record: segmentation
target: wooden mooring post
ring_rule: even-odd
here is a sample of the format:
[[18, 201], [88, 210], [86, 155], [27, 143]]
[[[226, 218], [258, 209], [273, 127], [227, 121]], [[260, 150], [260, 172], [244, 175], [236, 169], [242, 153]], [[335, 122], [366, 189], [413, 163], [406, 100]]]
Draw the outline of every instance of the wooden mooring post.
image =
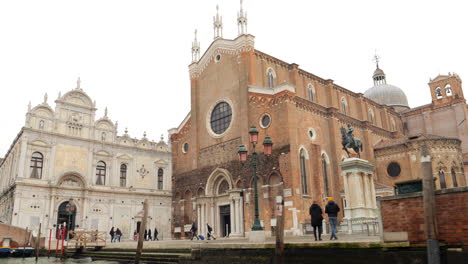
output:
[[25, 255], [25, 251], [26, 245], [29, 241], [28, 240], [29, 236], [28, 233], [29, 235], [28, 231], [28, 227], [26, 227], [26, 232], [24, 241], [23, 250], [22, 256], [24, 259]]
[[41, 228], [41, 223], [39, 223], [39, 228], [38, 233], [36, 238], [35, 257], [36, 262], [37, 262], [39, 254], [40, 244]]
[[434, 185], [434, 181], [432, 167], [431, 157], [426, 143], [424, 143], [421, 148], [421, 166], [423, 175], [423, 198], [424, 218], [427, 249], [428, 264], [440, 264], [440, 251], [439, 242], [437, 238], [436, 215], [435, 202]]
[[138, 241], [137, 249], [135, 259], [135, 264], [139, 264], [140, 259], [143, 247], [144, 237], [144, 233], [146, 229], [147, 220], [148, 214], [148, 202], [146, 198], [143, 203], [143, 219], [140, 227]]
[[274, 263], [277, 264], [284, 264], [284, 199], [282, 194], [283, 192], [283, 183], [281, 183], [281, 187], [279, 188], [281, 195], [276, 196], [276, 230], [275, 234], [276, 236], [275, 259]]

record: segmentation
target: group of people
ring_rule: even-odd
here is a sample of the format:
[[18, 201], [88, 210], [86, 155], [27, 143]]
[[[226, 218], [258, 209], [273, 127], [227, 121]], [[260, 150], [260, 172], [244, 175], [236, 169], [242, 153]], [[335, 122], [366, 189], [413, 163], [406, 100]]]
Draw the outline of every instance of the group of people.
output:
[[[315, 240], [315, 241], [319, 240], [320, 241], [322, 240], [321, 236], [323, 232], [323, 228], [322, 224], [323, 220], [323, 213], [322, 208], [318, 205], [317, 201], [314, 201], [309, 210], [309, 213], [311, 217], [311, 226], [312, 224]], [[325, 208], [325, 212], [328, 216], [329, 221], [330, 225], [330, 231], [331, 235], [330, 240], [338, 239], [336, 234], [337, 218], [338, 213], [340, 210], [339, 206], [334, 202], [332, 197], [328, 197], [328, 202]], [[152, 241], [158, 240], [158, 231], [155, 227], [153, 232], [149, 229], [144, 231], [144, 241]], [[122, 238], [122, 233], [118, 227], [114, 232], [114, 227], [112, 227], [109, 233], [111, 237], [111, 242], [120, 242], [121, 236]], [[195, 238], [198, 240], [205, 238], [202, 236], [198, 235], [198, 230], [197, 226], [195, 222], [193, 222], [190, 231], [192, 235], [191, 240]], [[216, 239], [216, 237], [212, 234], [213, 228], [206, 222], [207, 228], [207, 240]], [[134, 234], [134, 240], [138, 240], [139, 235], [135, 229]]]
[[[318, 204], [317, 201], [313, 201], [313, 203], [310, 208], [309, 213], [311, 217], [311, 226], [312, 224], [315, 240], [322, 240], [321, 236], [323, 231], [322, 223], [323, 219], [323, 212], [321, 208]], [[330, 225], [330, 229], [331, 235], [330, 240], [338, 239], [336, 235], [337, 215], [340, 210], [339, 206], [334, 202], [332, 197], [328, 197], [328, 202], [325, 208], [325, 212], [328, 216], [329, 221]], [[318, 231], [318, 236], [316, 235]]]
[[[197, 238], [195, 239], [200, 240], [200, 236], [199, 236], [197, 231], [198, 231], [197, 225], [193, 221], [190, 231], [192, 234], [191, 240], [193, 240], [193, 238]], [[212, 240], [210, 239], [216, 240], [216, 238], [212, 233], [213, 230], [211, 226], [207, 223], [206, 222], [207, 228], [207, 240]], [[202, 240], [204, 239], [203, 235], [202, 237], [201, 236]]]
[[122, 233], [120, 229], [118, 227], [114, 232], [114, 227], [112, 227], [109, 233], [111, 237], [111, 243], [116, 242], [120, 242], [121, 236], [122, 238]]
[[[158, 233], [159, 235], [157, 228], [154, 228], [154, 230], [152, 233], [151, 229], [146, 230], [145, 228], [144, 233], [144, 240], [147, 241], [154, 241], [158, 240], [159, 242]], [[135, 229], [133, 238], [136, 242], [137, 241], [139, 237], [139, 233]], [[154, 235], [151, 234], [153, 233]]]

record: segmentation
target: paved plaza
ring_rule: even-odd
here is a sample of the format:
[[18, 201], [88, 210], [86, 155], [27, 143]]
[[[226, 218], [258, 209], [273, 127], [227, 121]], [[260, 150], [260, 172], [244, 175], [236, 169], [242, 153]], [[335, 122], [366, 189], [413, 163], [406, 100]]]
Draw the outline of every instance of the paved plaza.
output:
[[[229, 248], [270, 247], [275, 245], [275, 237], [268, 237], [265, 243], [251, 242], [246, 238], [221, 238], [214, 240], [171, 240], [149, 241], [144, 241], [144, 248], [150, 249], [189, 248], [195, 247], [206, 248]], [[314, 237], [309, 235], [307, 236], [285, 237], [285, 244], [301, 244], [313, 246], [314, 244], [345, 243], [359, 243], [361, 244], [380, 243], [380, 236], [368, 236], [365, 234], [338, 234], [338, 235], [339, 240], [330, 240], [328, 235], [323, 236], [322, 241], [314, 241]], [[107, 243], [106, 248], [137, 248], [137, 241], [129, 240], [123, 240], [125, 241], [114, 243]]]

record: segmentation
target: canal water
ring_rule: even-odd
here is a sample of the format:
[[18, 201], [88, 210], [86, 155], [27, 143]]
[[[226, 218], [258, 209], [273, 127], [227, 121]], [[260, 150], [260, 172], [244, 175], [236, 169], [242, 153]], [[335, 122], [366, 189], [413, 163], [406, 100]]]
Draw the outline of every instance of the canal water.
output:
[[94, 261], [90, 258], [74, 259], [70, 259], [62, 260], [58, 258], [55, 258], [39, 257], [37, 263], [34, 257], [29, 258], [0, 258], [0, 264], [87, 264], [85, 263], [94, 264], [118, 264], [118, 262], [108, 261]]

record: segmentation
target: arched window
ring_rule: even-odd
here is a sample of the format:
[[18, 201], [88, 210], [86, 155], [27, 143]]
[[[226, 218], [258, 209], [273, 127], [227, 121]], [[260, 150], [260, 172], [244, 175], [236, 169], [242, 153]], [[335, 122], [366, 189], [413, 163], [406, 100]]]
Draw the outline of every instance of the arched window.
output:
[[442, 98], [441, 88], [439, 87], [438, 86], [435, 90], [437, 100], [438, 99]]
[[445, 189], [446, 187], [446, 183], [445, 174], [443, 170], [440, 170], [439, 173], [439, 177], [440, 185], [441, 189]]
[[452, 95], [452, 90], [450, 84], [447, 84], [445, 87], [446, 95], [448, 96], [452, 96], [453, 94]]
[[274, 86], [274, 82], [275, 76], [274, 71], [270, 68], [268, 71], [267, 75], [268, 83], [268, 88], [273, 88]]
[[343, 114], [347, 114], [347, 103], [345, 98], [342, 98], [341, 101], [341, 110]]
[[126, 187], [127, 168], [127, 165], [126, 164], [122, 164], [120, 168], [120, 187]]
[[158, 184], [157, 186], [159, 190], [162, 190], [163, 188], [163, 178], [164, 172], [162, 168], [159, 168], [158, 171], [157, 175], [159, 176], [157, 178]]
[[33, 178], [40, 179], [42, 178], [43, 160], [43, 156], [42, 154], [38, 152], [34, 152], [32, 155], [30, 169], [30, 177]]
[[96, 170], [96, 185], [105, 185], [106, 168], [106, 164], [102, 161], [100, 161], [97, 163]]
[[300, 154], [300, 165], [301, 175], [302, 189], [302, 193], [304, 194], [308, 194], [307, 178], [306, 163], [306, 159], [305, 150], [303, 149], [301, 149]]
[[311, 85], [313, 84], [309, 84], [308, 87], [308, 92], [309, 100], [313, 102], [315, 102], [315, 90], [313, 86]]
[[458, 187], [457, 179], [456, 177], [456, 173], [453, 167], [451, 170], [451, 171], [453, 186], [454, 187]]
[[324, 190], [325, 194], [327, 197], [331, 195], [329, 195], [329, 190], [328, 175], [327, 160], [325, 154], [322, 154], [322, 166], [324, 181]]

